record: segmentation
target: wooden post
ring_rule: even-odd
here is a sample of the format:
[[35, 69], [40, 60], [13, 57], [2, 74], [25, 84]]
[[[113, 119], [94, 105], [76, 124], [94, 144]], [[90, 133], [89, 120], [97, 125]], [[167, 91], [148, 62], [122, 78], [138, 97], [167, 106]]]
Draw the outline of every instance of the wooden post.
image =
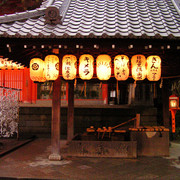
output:
[[68, 110], [67, 114], [68, 112], [67, 117], [67, 138], [68, 142], [71, 141], [74, 135], [74, 81], [69, 81], [68, 86]]
[[163, 125], [167, 128], [171, 127], [170, 126], [170, 122], [169, 118], [170, 120], [169, 104], [169, 96], [170, 94], [168, 86], [169, 86], [168, 82], [165, 80], [163, 80], [162, 92], [162, 96], [163, 112]]
[[53, 84], [53, 91], [52, 108], [52, 112], [51, 129], [51, 153], [49, 157], [50, 160], [61, 160], [60, 149], [60, 113], [61, 95], [61, 79], [59, 76], [58, 78]]
[[136, 115], [135, 128], [139, 128], [140, 126], [140, 114], [136, 114]]

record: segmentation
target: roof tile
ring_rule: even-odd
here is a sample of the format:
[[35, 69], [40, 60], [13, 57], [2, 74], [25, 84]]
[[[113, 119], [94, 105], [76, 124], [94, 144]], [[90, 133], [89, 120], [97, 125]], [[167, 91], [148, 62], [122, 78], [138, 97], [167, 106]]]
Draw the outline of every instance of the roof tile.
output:
[[[85, 37], [101, 37], [105, 38], [110, 37], [134, 37], [144, 37], [149, 38], [147, 37], [164, 38], [162, 37], [170, 38], [174, 37], [179, 38], [180, 36], [180, 15], [177, 10], [172, 1], [174, 0], [146, 0], [142, 1], [138, 0], [92, 0], [88, 1], [84, 0], [71, 0], [68, 7], [64, 5], [67, 9], [67, 12], [64, 11], [63, 23], [55, 26], [44, 24], [45, 22], [44, 16], [37, 17], [37, 11], [41, 11], [38, 9], [31, 12], [25, 12], [25, 17], [29, 13], [32, 15], [23, 22], [16, 20], [15, 15], [8, 16], [8, 18], [12, 17], [12, 22], [11, 24], [4, 22], [5, 16], [2, 23], [0, 17], [0, 36], [8, 36], [39, 37], [55, 37], [59, 38], [78, 37], [80, 38]], [[63, 7], [63, 0], [54, 0], [53, 5], [59, 8]], [[48, 6], [50, 1], [46, 0], [43, 3], [41, 7], [42, 9]], [[32, 19], [33, 13], [36, 18]]]

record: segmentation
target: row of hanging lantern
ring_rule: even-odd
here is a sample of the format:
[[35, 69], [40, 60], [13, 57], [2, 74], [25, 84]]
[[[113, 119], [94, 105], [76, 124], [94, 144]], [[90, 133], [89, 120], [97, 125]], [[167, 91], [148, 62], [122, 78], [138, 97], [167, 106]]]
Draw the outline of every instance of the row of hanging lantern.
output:
[[21, 63], [13, 62], [12, 60], [8, 60], [8, 58], [2, 59], [4, 58], [0, 58], [0, 70], [3, 69], [8, 69], [12, 70], [19, 69], [24, 69], [24, 67], [25, 66], [21, 65]]
[[[158, 81], [161, 77], [161, 60], [159, 56], [149, 56], [146, 61], [145, 55], [134, 55], [131, 59], [131, 70], [133, 79], [137, 81], [139, 80], [143, 80], [147, 77], [148, 81]], [[38, 58], [35, 58], [30, 61], [30, 76], [33, 81], [44, 82], [47, 80], [57, 80], [59, 73], [59, 59], [55, 54], [46, 56], [44, 61]], [[110, 79], [112, 70], [111, 57], [108, 55], [104, 54], [98, 56], [96, 60], [96, 72], [98, 80], [106, 80]], [[114, 59], [114, 76], [118, 81], [123, 80], [127, 80], [129, 76], [129, 60], [128, 56], [124, 55], [117, 55]], [[80, 56], [79, 61], [79, 77], [83, 80], [89, 80], [93, 77], [94, 71], [94, 60], [93, 55], [85, 54]], [[72, 55], [65, 55], [62, 60], [62, 75], [65, 80], [72, 80], [76, 78], [77, 70], [77, 60], [76, 56]]]

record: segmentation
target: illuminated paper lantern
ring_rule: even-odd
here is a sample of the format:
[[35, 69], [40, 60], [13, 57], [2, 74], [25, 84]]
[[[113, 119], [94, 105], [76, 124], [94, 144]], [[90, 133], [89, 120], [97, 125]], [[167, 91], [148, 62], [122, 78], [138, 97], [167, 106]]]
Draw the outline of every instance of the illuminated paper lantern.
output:
[[129, 58], [125, 55], [117, 55], [114, 59], [114, 74], [116, 79], [119, 80], [127, 80], [129, 76]]
[[[17, 64], [17, 69], [19, 70], [24, 69], [24, 65], [20, 65], [22, 64], [21, 63]], [[46, 80], [45, 76], [45, 72], [44, 75], [44, 77]], [[44, 60], [43, 63], [44, 65]], [[44, 82], [44, 81], [43, 80], [43, 82]]]
[[12, 65], [12, 69], [18, 69], [18, 65], [17, 62], [13, 62]]
[[0, 69], [5, 69], [5, 60], [2, 58], [0, 58]]
[[13, 69], [12, 62], [12, 60], [8, 61], [6, 61], [6, 69]]
[[93, 77], [94, 67], [94, 60], [93, 56], [88, 54], [83, 54], [85, 55], [81, 55], [79, 59], [79, 75], [81, 79], [85, 80], [89, 80]]
[[47, 80], [49, 80], [53, 81], [57, 79], [59, 75], [59, 58], [55, 55], [49, 55], [45, 57], [45, 76]]
[[99, 55], [96, 60], [96, 70], [97, 76], [99, 80], [108, 80], [111, 76], [111, 57], [108, 55]]
[[158, 56], [149, 56], [147, 59], [147, 79], [150, 81], [158, 81], [161, 77], [161, 58]]
[[[32, 60], [31, 58], [30, 65], [30, 77], [32, 81], [39, 82], [45, 82], [46, 80], [44, 72], [44, 61], [39, 58], [33, 58]], [[17, 67], [15, 68], [18, 68], [18, 64]]]
[[63, 57], [62, 64], [62, 75], [65, 80], [72, 80], [76, 78], [77, 68], [77, 60], [76, 56], [72, 55], [66, 55]]
[[144, 80], [146, 77], [146, 59], [144, 55], [134, 55], [131, 60], [132, 75], [133, 79], [137, 81], [138, 80]]

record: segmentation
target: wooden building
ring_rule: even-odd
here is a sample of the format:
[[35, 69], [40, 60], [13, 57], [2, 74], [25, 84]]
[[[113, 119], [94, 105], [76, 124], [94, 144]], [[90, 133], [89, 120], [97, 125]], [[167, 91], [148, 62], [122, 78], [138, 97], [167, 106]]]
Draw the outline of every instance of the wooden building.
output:
[[[80, 56], [84, 54], [91, 54], [95, 59], [102, 54], [108, 54], [111, 58], [113, 70], [114, 65], [113, 61], [116, 55], [126, 55], [131, 59], [133, 55], [141, 54], [147, 57], [152, 55], [156, 55], [160, 57], [162, 63], [160, 80], [156, 81], [143, 80], [134, 82], [131, 71], [128, 79], [124, 81], [117, 81], [112, 69], [111, 78], [107, 81], [98, 80], [95, 69], [93, 79], [84, 81], [80, 79], [78, 72], [75, 80], [69, 81], [62, 78], [62, 71], [60, 71], [60, 80], [53, 83], [56, 87], [61, 85], [61, 101], [62, 106], [61, 117], [62, 121], [61, 132], [66, 135], [66, 126], [71, 129], [71, 139], [74, 133], [72, 130], [73, 125], [66, 120], [66, 116], [71, 119], [75, 119], [74, 128], [75, 133], [83, 132], [88, 127], [92, 125], [97, 126], [113, 126], [132, 117], [137, 113], [141, 114], [142, 125], [155, 125], [159, 124], [169, 127], [169, 114], [168, 103], [169, 91], [169, 78], [178, 78], [180, 65], [178, 56], [180, 53], [180, 9], [178, 1], [174, 0], [142, 1], [133, 0], [129, 1], [125, 0], [120, 1], [114, 0], [89, 1], [79, 0], [44, 0], [40, 7], [33, 10], [7, 15], [0, 16], [0, 54], [2, 58], [8, 58], [22, 63], [26, 67], [23, 71], [22, 85], [24, 94], [22, 101], [34, 103], [32, 104], [21, 104], [20, 121], [20, 125], [22, 133], [46, 134], [50, 132], [51, 106], [51, 100], [52, 82], [47, 82], [43, 84], [34, 84], [29, 78], [28, 71], [30, 60], [33, 58], [38, 57], [44, 60], [47, 55], [52, 54], [56, 54], [59, 58], [61, 67], [63, 57], [68, 54], [75, 55], [79, 62]], [[73, 113], [68, 113], [68, 109], [75, 105], [75, 110], [69, 110]], [[28, 119], [29, 115], [34, 116], [36, 120]], [[53, 102], [60, 108], [59, 102], [55, 102], [54, 98]], [[58, 93], [60, 89], [57, 88], [53, 93]], [[158, 115], [162, 113], [162, 118]], [[55, 116], [60, 112], [56, 112]]]

